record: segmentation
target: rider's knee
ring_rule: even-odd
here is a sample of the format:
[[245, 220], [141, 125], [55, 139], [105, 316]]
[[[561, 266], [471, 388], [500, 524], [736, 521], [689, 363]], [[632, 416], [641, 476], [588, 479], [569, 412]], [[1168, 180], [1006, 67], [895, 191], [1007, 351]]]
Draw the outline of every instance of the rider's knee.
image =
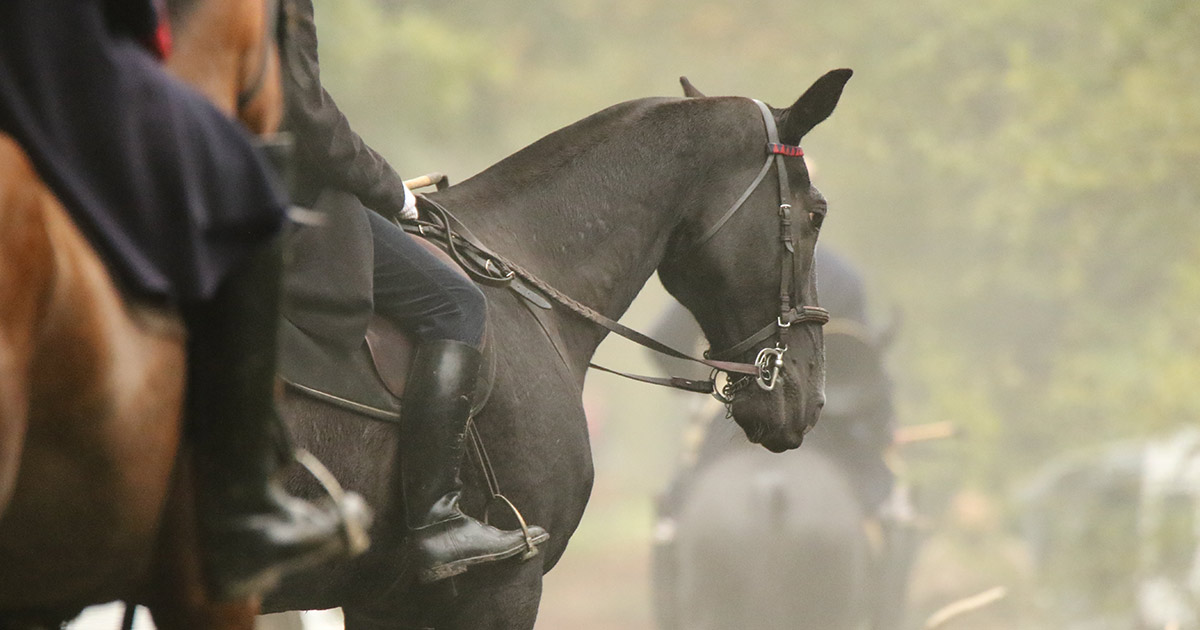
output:
[[472, 281], [464, 280], [446, 288], [455, 305], [453, 313], [444, 318], [443, 327], [447, 337], [478, 347], [482, 343], [487, 315], [487, 301], [481, 290]]

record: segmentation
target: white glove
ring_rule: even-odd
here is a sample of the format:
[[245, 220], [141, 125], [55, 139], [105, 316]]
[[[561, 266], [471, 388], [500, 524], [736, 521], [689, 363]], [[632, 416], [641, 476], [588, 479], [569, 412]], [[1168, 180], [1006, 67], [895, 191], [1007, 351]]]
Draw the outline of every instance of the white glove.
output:
[[416, 197], [405, 185], [404, 190], [404, 196], [405, 198], [404, 205], [400, 213], [400, 218], [407, 220], [414, 220], [418, 218], [418, 214], [416, 206]]

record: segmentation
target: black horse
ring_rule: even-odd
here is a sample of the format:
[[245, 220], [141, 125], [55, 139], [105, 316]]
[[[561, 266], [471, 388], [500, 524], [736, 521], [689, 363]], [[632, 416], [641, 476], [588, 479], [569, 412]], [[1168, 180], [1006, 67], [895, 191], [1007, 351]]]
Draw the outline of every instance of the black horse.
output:
[[866, 515], [840, 463], [811, 445], [785, 455], [776, 455], [732, 442], [731, 425], [721, 422], [712, 426], [728, 446], [718, 460], [703, 467], [691, 481], [690, 490], [669, 522], [661, 519], [655, 535], [670, 538], [669, 545], [656, 544], [653, 566], [656, 614], [662, 630], [852, 630], [865, 627], [871, 617], [874, 557], [864, 526]]
[[[463, 183], [430, 196], [455, 214], [479, 239], [562, 292], [613, 319], [620, 317], [656, 269], [665, 287], [695, 314], [713, 348], [732, 348], [766, 326], [772, 336], [739, 351], [733, 360], [748, 361], [777, 341], [787, 347], [773, 392], [751, 385], [733, 402], [733, 414], [750, 439], [775, 452], [798, 447], [823, 406], [823, 338], [819, 322], [800, 322], [779, 329], [781, 272], [793, 305], [817, 305], [813, 253], [826, 203], [809, 179], [803, 160], [783, 158], [756, 187], [753, 183], [769, 157], [764, 115], [752, 99], [730, 97], [705, 99], [650, 98], [619, 104], [552, 134]], [[536, 617], [544, 573], [556, 565], [580, 521], [590, 493], [594, 473], [581, 395], [589, 360], [608, 331], [563, 308], [530, 309], [517, 294], [489, 287], [489, 335], [497, 358], [491, 399], [475, 419], [502, 490], [529, 522], [544, 526], [552, 535], [534, 561], [496, 563], [429, 587], [419, 587], [405, 568], [403, 507], [390, 483], [399, 434], [395, 428], [291, 392], [284, 403], [296, 439], [329, 465], [338, 478], [378, 508], [371, 549], [361, 558], [298, 576], [267, 599], [266, 610], [344, 607], [347, 628], [532, 628]], [[831, 114], [852, 72], [835, 69], [818, 80], [788, 109], [769, 111], [783, 145], [797, 145], [805, 134]], [[467, 465], [464, 510], [483, 514], [487, 484]], [[743, 193], [750, 193], [741, 209], [717, 232], [698, 245]], [[791, 206], [791, 224], [781, 227], [781, 195]], [[511, 529], [515, 522], [492, 509], [493, 521]], [[781, 192], [780, 176], [791, 185]]]

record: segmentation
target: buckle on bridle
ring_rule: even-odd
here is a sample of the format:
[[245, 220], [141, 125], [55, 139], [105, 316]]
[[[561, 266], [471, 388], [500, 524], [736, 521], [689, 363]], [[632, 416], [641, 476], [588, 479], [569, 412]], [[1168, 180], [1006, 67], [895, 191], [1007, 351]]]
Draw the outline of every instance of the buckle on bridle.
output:
[[766, 391], [771, 391], [775, 388], [779, 373], [783, 365], [783, 355], [788, 349], [786, 345], [778, 346], [774, 348], [764, 348], [757, 355], [755, 363], [759, 371], [756, 381], [759, 387]]

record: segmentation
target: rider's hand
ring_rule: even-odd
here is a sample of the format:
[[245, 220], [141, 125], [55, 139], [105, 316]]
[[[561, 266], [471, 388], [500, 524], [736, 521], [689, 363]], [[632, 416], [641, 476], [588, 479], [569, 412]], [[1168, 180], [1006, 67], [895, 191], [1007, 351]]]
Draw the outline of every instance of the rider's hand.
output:
[[414, 194], [406, 187], [404, 187], [404, 204], [399, 213], [399, 218], [407, 220], [414, 220], [418, 218], [418, 213], [416, 207], [416, 199]]

